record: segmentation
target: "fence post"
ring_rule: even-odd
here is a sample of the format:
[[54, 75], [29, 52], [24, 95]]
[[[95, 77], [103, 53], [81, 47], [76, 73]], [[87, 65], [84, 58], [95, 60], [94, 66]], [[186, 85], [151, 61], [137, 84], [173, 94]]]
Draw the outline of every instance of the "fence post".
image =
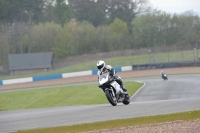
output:
[[195, 56], [195, 54], [196, 48], [194, 48], [194, 62], [196, 57]]
[[182, 60], [184, 63], [184, 51], [182, 51]]
[[147, 51], [149, 52], [149, 59], [151, 65], [151, 57], [150, 53], [151, 55], [151, 50]]
[[168, 52], [168, 64], [169, 62], [169, 50]]
[[198, 44], [196, 43], [197, 56], [197, 61], [200, 61], [200, 59], [198, 53]]

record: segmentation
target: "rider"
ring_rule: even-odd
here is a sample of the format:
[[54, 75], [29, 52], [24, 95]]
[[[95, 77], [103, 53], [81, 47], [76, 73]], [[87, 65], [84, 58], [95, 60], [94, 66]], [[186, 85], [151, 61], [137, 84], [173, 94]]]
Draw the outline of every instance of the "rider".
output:
[[99, 71], [98, 71], [97, 75], [98, 73], [98, 78], [99, 76], [99, 75], [104, 74], [102, 73], [109, 72], [111, 77], [112, 76], [113, 76], [118, 84], [119, 84], [125, 93], [127, 90], [124, 86], [122, 80], [118, 75], [117, 77], [115, 70], [111, 67], [113, 66], [108, 65], [107, 66], [103, 60], [99, 60], [97, 63], [97, 67]]
[[162, 69], [160, 73], [162, 78], [164, 78], [164, 74], [165, 74], [163, 70]]

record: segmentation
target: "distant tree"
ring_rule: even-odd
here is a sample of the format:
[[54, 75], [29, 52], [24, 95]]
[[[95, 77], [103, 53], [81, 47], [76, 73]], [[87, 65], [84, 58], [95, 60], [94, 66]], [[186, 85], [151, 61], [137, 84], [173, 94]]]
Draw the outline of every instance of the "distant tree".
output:
[[126, 22], [128, 23], [126, 24], [130, 24], [132, 20], [133, 19], [137, 16], [141, 14], [147, 13], [149, 11], [150, 7], [148, 1], [149, 0], [107, 0], [106, 7], [107, 7], [106, 12], [107, 10], [107, 15], [110, 19], [111, 23], [115, 18], [118, 18]]
[[73, 46], [73, 43], [76, 43], [74, 42], [73, 41], [73, 37], [75, 37], [75, 33], [76, 33], [78, 29], [78, 25], [77, 21], [73, 20], [71, 20], [71, 21], [64, 25], [64, 26], [60, 32], [59, 32], [58, 36], [58, 40], [56, 46], [53, 47], [53, 52], [55, 56], [55, 57], [59, 58], [66, 57], [68, 55], [72, 55], [70, 54], [74, 53], [75, 49], [74, 50], [75, 46]]
[[75, 18], [79, 21], [87, 21], [91, 23], [95, 26], [97, 26], [103, 24], [105, 20], [105, 5], [102, 4], [105, 4], [101, 1], [91, 0], [69, 0], [69, 4], [71, 8]]
[[142, 47], [151, 46], [153, 45], [151, 41], [152, 38], [153, 40], [153, 34], [151, 34], [152, 30], [154, 30], [153, 24], [152, 22], [154, 21], [151, 15], [152, 14], [144, 14], [146, 15], [141, 15], [141, 16], [137, 18], [132, 21], [133, 28], [132, 33], [135, 41], [138, 45], [138, 47]]
[[9, 45], [8, 47], [8, 42], [6, 41], [8, 41], [7, 37], [5, 33], [6, 32], [4, 28], [0, 27], [1, 31], [0, 29], [0, 65], [6, 64], [7, 62], [7, 58], [8, 60], [7, 56], [9, 52], [8, 49]]
[[43, 12], [45, 5], [45, 1], [47, 0], [31, 0], [33, 1], [27, 0], [0, 0], [0, 20], [2, 23], [27, 22], [31, 23], [34, 22], [38, 23], [37, 22], [41, 21]]
[[172, 15], [165, 12], [157, 11], [155, 11], [155, 12], [147, 14], [142, 15], [138, 17], [132, 21], [133, 30], [133, 34], [132, 34], [135, 41], [138, 45], [138, 47], [160, 46], [166, 45], [170, 45], [178, 43], [194, 43], [198, 42], [199, 38], [200, 28], [200, 17], [196, 15], [188, 14], [179, 14], [181, 15], [174, 14]]
[[75, 19], [76, 17], [78, 21], [88, 21], [90, 22], [95, 26], [107, 24], [109, 24], [113, 22], [115, 18], [118, 18], [122, 20], [127, 23], [127, 24], [130, 29], [130, 24], [132, 20], [133, 19], [138, 15], [145, 13], [149, 10], [148, 1], [146, 0], [134, 0], [136, 1], [130, 0], [80, 0], [69, 0], [69, 4], [72, 9]]
[[[168, 37], [171, 33], [170, 34], [171, 22], [170, 24], [171, 15], [166, 13], [167, 12], [155, 11], [152, 13], [144, 14], [137, 18], [132, 21], [133, 29], [133, 36], [139, 47], [146, 47], [155, 46], [168, 45], [170, 42]], [[170, 41], [174, 43], [172, 40]]]
[[72, 19], [69, 23], [65, 24], [63, 28], [59, 34], [58, 35], [58, 40], [57, 44], [53, 49], [53, 51], [56, 57], [64, 57], [68, 55], [73, 55], [89, 53], [92, 51], [92, 46], [94, 41], [96, 37], [95, 34], [95, 29], [93, 25], [85, 21], [83, 22], [79, 22], [74, 19]]
[[69, 5], [66, 3], [66, 0], [56, 0], [56, 3], [53, 11], [59, 23], [60, 23], [63, 27], [65, 23], [70, 21], [71, 18], [72, 20], [73, 14], [72, 16], [72, 12]]
[[109, 25], [110, 28], [112, 29], [114, 38], [116, 38], [112, 41], [115, 41], [113, 48], [116, 50], [121, 49], [125, 49], [126, 47], [125, 41], [124, 40], [125, 36], [128, 36], [128, 28], [126, 22], [123, 21], [117, 18], [115, 18], [114, 22]]
[[115, 19], [113, 22], [114, 23], [112, 23], [108, 26], [116, 33], [120, 35], [120, 37], [124, 35], [128, 34], [128, 30], [126, 22], [123, 21], [123, 20], [116, 18]]
[[[27, 41], [30, 42], [27, 44], [28, 46], [29, 53], [40, 52], [51, 52], [53, 48], [54, 47], [55, 47], [57, 43], [57, 39], [58, 35], [59, 34], [61, 30], [61, 26], [52, 22], [47, 22], [45, 23], [40, 23], [37, 25], [33, 26], [31, 33], [31, 41]], [[26, 42], [25, 40], [24, 42]], [[24, 45], [26, 45], [25, 43]]]
[[94, 51], [99, 52], [108, 52], [114, 50], [113, 47], [114, 43], [113, 39], [114, 41], [114, 37], [112, 29], [107, 26], [98, 26], [96, 30], [97, 30], [96, 35], [97, 36], [96, 41], [94, 44], [95, 47]]
[[25, 52], [27, 47], [25, 46], [21, 43], [21, 39], [26, 35], [28, 34], [29, 24], [25, 23], [15, 23], [11, 25], [9, 24], [8, 24], [4, 27], [6, 27], [6, 35], [8, 40], [7, 40], [9, 48], [9, 53], [12, 54], [18, 54], [23, 53]]
[[179, 31], [180, 37], [179, 41], [185, 43], [193, 43], [193, 44], [197, 42], [200, 42], [199, 40], [200, 36], [199, 37], [200, 29], [200, 17], [197, 15], [193, 14], [189, 13], [191, 14], [186, 13], [186, 14], [184, 13], [179, 16], [179, 20], [177, 25], [178, 25], [180, 32]]

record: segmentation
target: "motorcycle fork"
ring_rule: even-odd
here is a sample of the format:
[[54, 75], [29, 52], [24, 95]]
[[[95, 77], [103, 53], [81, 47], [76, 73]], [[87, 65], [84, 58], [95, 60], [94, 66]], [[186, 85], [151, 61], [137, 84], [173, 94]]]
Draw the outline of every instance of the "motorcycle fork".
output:
[[113, 96], [116, 97], [115, 93], [113, 89], [114, 88], [108, 88], [103, 91], [105, 92], [107, 90], [111, 90]]
[[117, 98], [113, 89], [111, 89], [113, 97], [114, 96], [117, 100]]

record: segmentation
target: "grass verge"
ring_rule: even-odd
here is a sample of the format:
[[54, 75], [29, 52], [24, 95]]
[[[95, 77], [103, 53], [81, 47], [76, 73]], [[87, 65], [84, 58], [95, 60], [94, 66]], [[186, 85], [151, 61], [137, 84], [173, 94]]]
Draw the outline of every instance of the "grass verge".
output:
[[[74, 86], [70, 86], [55, 88], [49, 88], [34, 90], [26, 90], [11, 92], [4, 92], [0, 93], [0, 110], [15, 110], [24, 109], [41, 108], [54, 107], [67, 106], [86, 105], [97, 104], [101, 104], [108, 103], [108, 102], [102, 90], [95, 85], [94, 84], [92, 85]], [[130, 95], [133, 95], [142, 85], [142, 83], [134, 82], [126, 82], [124, 83], [127, 88]]]
[[169, 122], [179, 120], [184, 120], [186, 121], [198, 119], [200, 118], [200, 110], [196, 110], [198, 111], [192, 111], [188, 112], [178, 113], [163, 115], [149, 116], [133, 118], [126, 119], [114, 120], [103, 122], [98, 122], [86, 124], [76, 125], [70, 126], [66, 126], [50, 128], [39, 129], [31, 130], [18, 131], [17, 133], [71, 133], [88, 131], [105, 129], [118, 128], [122, 127], [135, 126], [143, 125], [160, 123], [165, 122]]

